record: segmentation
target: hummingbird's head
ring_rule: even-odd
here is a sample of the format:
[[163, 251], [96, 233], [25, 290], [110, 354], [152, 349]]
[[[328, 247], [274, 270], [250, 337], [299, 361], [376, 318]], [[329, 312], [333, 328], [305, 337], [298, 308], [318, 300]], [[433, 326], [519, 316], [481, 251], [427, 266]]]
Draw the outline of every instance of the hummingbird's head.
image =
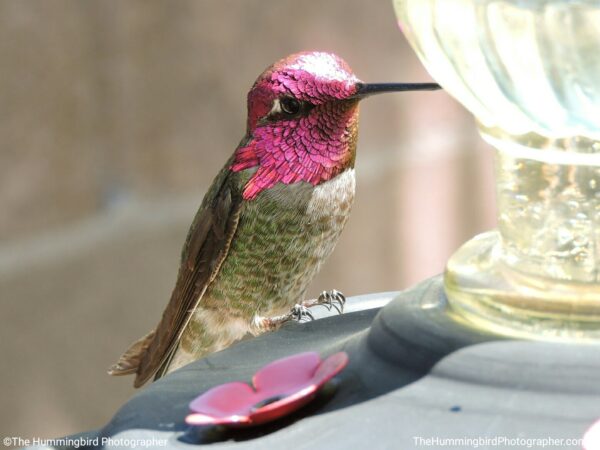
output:
[[358, 101], [369, 94], [398, 90], [435, 89], [440, 87], [432, 84], [411, 85], [401, 84], [365, 84], [356, 77], [346, 62], [336, 55], [323, 52], [301, 52], [284, 58], [266, 69], [258, 78], [248, 94], [247, 142], [238, 148], [230, 170], [237, 171], [253, 168], [258, 168], [244, 188], [244, 199], [253, 199], [262, 191], [280, 182], [287, 184], [298, 182], [307, 182], [316, 185], [329, 180], [354, 165], [358, 126]]
[[[315, 107], [329, 103], [341, 106], [340, 101], [350, 98], [356, 91], [356, 87], [359, 81], [346, 62], [334, 54], [322, 52], [301, 52], [287, 57], [277, 62], [265, 70], [258, 78], [248, 94], [248, 130], [251, 134], [257, 127], [268, 126], [272, 123], [286, 121], [300, 122], [302, 117], [324, 113], [322, 110], [312, 111]], [[357, 102], [353, 101], [354, 107]]]

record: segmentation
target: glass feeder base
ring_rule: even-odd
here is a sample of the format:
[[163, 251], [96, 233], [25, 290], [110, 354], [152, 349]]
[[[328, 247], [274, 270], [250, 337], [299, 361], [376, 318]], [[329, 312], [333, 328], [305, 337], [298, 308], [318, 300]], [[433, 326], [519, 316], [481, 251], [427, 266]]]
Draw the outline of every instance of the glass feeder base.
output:
[[544, 340], [579, 340], [600, 341], [600, 285], [596, 284], [566, 282], [524, 274], [507, 267], [500, 259], [501, 242], [498, 232], [492, 231], [477, 236], [463, 245], [448, 261], [444, 278], [445, 290], [453, 311], [478, 327], [505, 336]]

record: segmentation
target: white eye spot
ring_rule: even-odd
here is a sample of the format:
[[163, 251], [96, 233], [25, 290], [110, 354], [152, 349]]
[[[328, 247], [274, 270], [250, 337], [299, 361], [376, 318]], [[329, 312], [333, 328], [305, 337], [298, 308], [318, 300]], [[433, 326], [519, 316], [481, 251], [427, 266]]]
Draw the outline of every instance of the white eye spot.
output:
[[268, 114], [270, 115], [274, 115], [278, 114], [282, 112], [280, 101], [280, 100], [281, 99], [278, 98], [274, 99], [272, 108], [269, 112]]

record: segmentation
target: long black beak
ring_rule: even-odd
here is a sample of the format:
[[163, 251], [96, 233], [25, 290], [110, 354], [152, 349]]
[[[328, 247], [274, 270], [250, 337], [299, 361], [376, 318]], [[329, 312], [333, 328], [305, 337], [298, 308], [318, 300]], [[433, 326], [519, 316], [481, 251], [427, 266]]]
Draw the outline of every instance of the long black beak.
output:
[[429, 90], [435, 90], [442, 89], [440, 85], [436, 83], [362, 83], [358, 83], [356, 93], [351, 97], [354, 98], [361, 99], [371, 95], [388, 92], [414, 91]]

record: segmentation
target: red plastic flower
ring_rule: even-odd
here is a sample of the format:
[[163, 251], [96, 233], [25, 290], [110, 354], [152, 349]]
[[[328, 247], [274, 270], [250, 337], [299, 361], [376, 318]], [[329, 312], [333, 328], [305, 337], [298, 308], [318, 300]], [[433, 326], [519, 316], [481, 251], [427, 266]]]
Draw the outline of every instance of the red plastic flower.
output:
[[600, 450], [600, 420], [596, 421], [588, 430], [585, 434], [583, 438], [583, 450]]
[[190, 404], [191, 413], [186, 418], [186, 422], [191, 425], [226, 425], [240, 427], [257, 425], [271, 421], [286, 415], [300, 408], [312, 400], [320, 388], [347, 365], [348, 357], [345, 352], [336, 353], [322, 361], [317, 353], [307, 352], [274, 361], [261, 369], [253, 377], [253, 387], [244, 382], [231, 382], [213, 388], [193, 400]]

